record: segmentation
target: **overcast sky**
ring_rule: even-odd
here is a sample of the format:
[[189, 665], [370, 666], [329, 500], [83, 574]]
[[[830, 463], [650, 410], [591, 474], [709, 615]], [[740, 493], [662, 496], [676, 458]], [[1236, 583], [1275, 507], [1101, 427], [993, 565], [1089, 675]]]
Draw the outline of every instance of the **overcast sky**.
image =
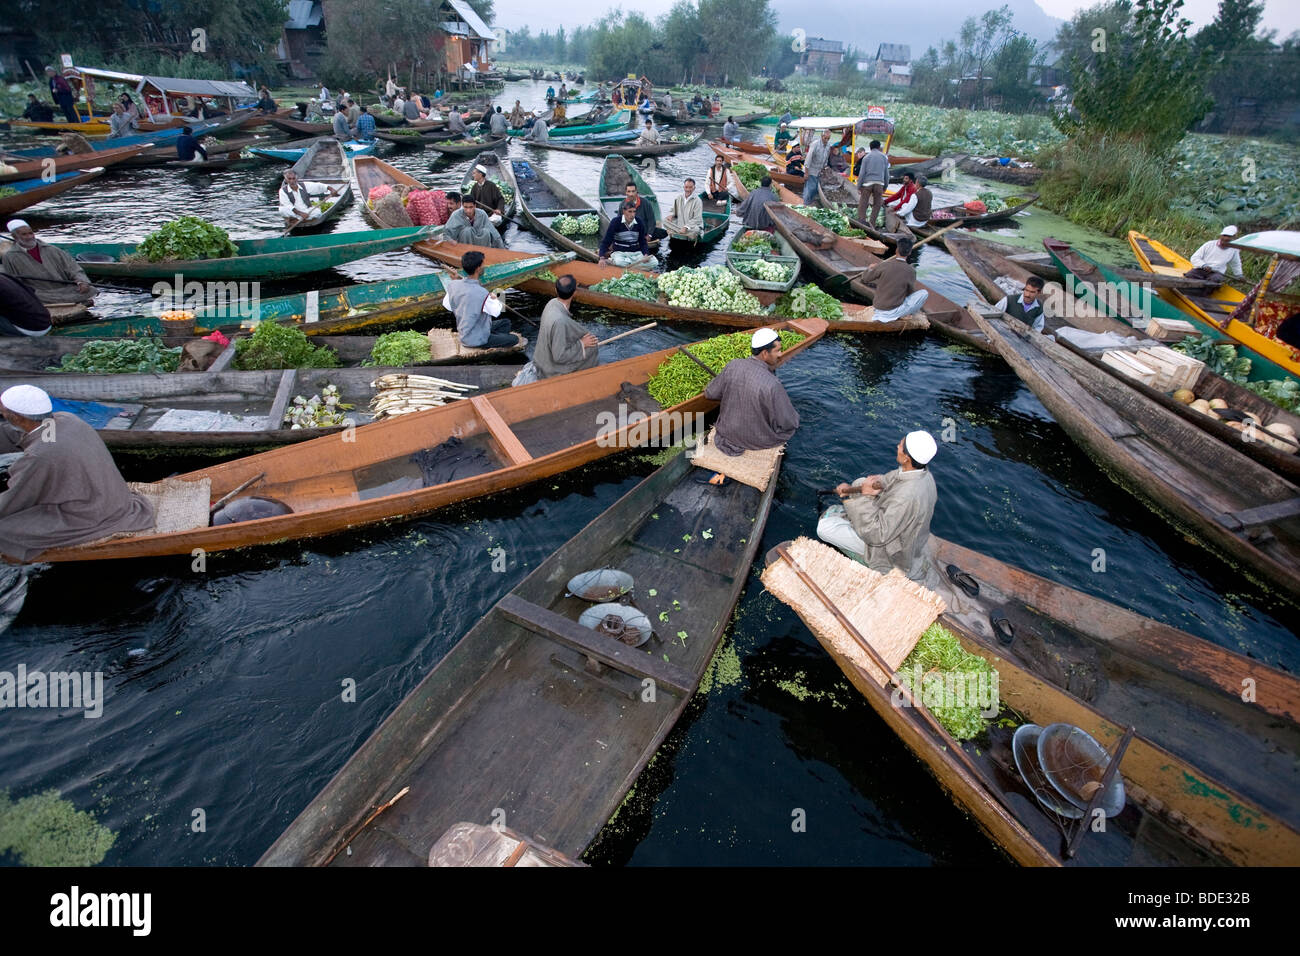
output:
[[[592, 23], [615, 5], [608, 0], [569, 0], [562, 4], [544, 4], [539, 7], [535, 0], [495, 0], [496, 23], [515, 30], [527, 23], [534, 33], [564, 25], [568, 28]], [[1264, 28], [1276, 28], [1280, 38], [1300, 30], [1300, 0], [1265, 0]], [[1185, 0], [1183, 12], [1198, 27], [1212, 20], [1218, 7], [1218, 0]], [[1068, 20], [1075, 12], [1094, 4], [1077, 0], [1037, 0], [1038, 6], [1049, 15]], [[858, 0], [848, 4], [848, 8], [870, 21], [874, 12], [886, 18], [895, 5], [884, 0]], [[675, 0], [641, 0], [635, 7], [652, 19], [668, 11]], [[972, 15], [997, 6], [1003, 0], [970, 0], [969, 9]], [[936, 24], [934, 42], [953, 31]], [[790, 28], [783, 16], [781, 26], [785, 29]]]

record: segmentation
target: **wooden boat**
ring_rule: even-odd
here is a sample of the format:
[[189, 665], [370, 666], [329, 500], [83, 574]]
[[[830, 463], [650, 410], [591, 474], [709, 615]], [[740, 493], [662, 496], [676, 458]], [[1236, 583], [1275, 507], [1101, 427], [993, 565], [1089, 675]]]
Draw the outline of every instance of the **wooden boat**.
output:
[[0, 175], [0, 188], [15, 182], [40, 179], [50, 169], [57, 175], [72, 171], [96, 168], [107, 168], [147, 150], [151, 144], [139, 144], [94, 152], [37, 158], [9, 163], [18, 171]]
[[[653, 190], [634, 166], [621, 156], [608, 156], [603, 163], [598, 184], [601, 236], [613, 219], [621, 215], [621, 208], [626, 196], [627, 183], [635, 184], [640, 199], [648, 204], [653, 214], [656, 225], [662, 227], [663, 217], [661, 206]], [[659, 240], [647, 236], [647, 242], [652, 253], [658, 250]]]
[[[481, 364], [376, 368], [303, 369], [182, 373], [130, 373], [106, 375], [50, 374], [39, 377], [40, 386], [55, 400], [57, 411], [65, 408], [95, 427], [107, 446], [115, 453], [143, 453], [151, 456], [199, 454], [235, 455], [307, 441], [341, 431], [344, 426], [294, 429], [283, 424], [284, 413], [294, 397], [319, 394], [326, 385], [337, 385], [342, 403], [355, 406], [346, 413], [358, 427], [373, 421], [368, 405], [373, 395], [372, 382], [382, 374], [430, 375], [479, 388], [475, 395], [510, 386], [518, 366]], [[31, 375], [0, 372], [0, 383], [4, 388], [32, 381]]]
[[[860, 279], [862, 273], [880, 261], [873, 250], [884, 252], [878, 243], [871, 248], [862, 241], [839, 236], [829, 229], [782, 204], [768, 203], [766, 208], [776, 228], [805, 263], [827, 278], [826, 290], [837, 296], [852, 296], [868, 302], [874, 300], [874, 290]], [[960, 323], [964, 310], [942, 295], [918, 281], [917, 287], [928, 291], [929, 295], [922, 308], [927, 319], [944, 331]]]
[[600, 149], [617, 147], [638, 148], [639, 131], [632, 129], [624, 128], [607, 132], [581, 136], [570, 136], [542, 143], [526, 139], [521, 141], [523, 146], [547, 149], [560, 149], [568, 151], [595, 148]]
[[743, 153], [710, 143], [710, 147], [715, 154], [720, 155], [729, 162], [757, 162], [766, 169], [774, 184], [779, 183], [783, 185], [796, 187], [801, 191], [805, 182], [805, 177], [801, 174], [792, 174], [785, 172], [783, 165], [778, 165], [774, 158], [769, 155], [766, 159], [758, 155]]
[[946, 212], [951, 214], [950, 219], [932, 215], [925, 227], [908, 227], [919, 236], [927, 236], [938, 230], [952, 225], [955, 219], [961, 220], [962, 227], [978, 227], [984, 224], [1014, 218], [1017, 214], [1037, 201], [1038, 194], [1034, 193], [1024, 197], [1024, 201], [995, 212], [972, 215], [960, 203], [937, 208], [931, 212]]
[[265, 120], [267, 124], [293, 135], [311, 137], [332, 135], [333, 131], [332, 123], [323, 120], [319, 122], [311, 122], [278, 115], [268, 115]]
[[894, 150], [890, 155], [890, 182], [899, 182], [905, 173], [910, 173], [915, 177], [925, 176], [932, 180], [940, 178], [949, 171], [958, 167], [968, 154], [947, 154], [931, 158], [914, 158], [910, 159]]
[[[1230, 317], [1245, 298], [1244, 294], [1226, 283], [1213, 289], [1196, 291], [1171, 288], [1157, 290], [1161, 300], [1186, 314], [1180, 316], [1227, 336], [1254, 353], [1263, 356], [1292, 376], [1300, 376], [1300, 361], [1296, 360], [1295, 351], [1283, 343], [1259, 333], [1247, 323]], [[1164, 276], [1181, 276], [1192, 267], [1190, 260], [1155, 240], [1135, 231], [1129, 231], [1128, 238], [1139, 266], [1146, 272]]]
[[[626, 128], [631, 118], [631, 111], [625, 109], [611, 116], [609, 120], [598, 123], [588, 123], [558, 126], [554, 128], [548, 128], [548, 136], [553, 137], [584, 136], [614, 131]], [[525, 135], [525, 129], [510, 129], [509, 135], [517, 137]]]
[[[534, 147], [602, 157], [609, 156], [654, 156], [665, 155], [694, 148], [703, 134], [699, 134], [688, 141], [680, 142], [663, 142], [657, 145], [647, 145], [634, 142], [618, 142], [607, 145], [591, 142], [572, 143], [568, 138], [556, 142], [538, 143], [528, 141], [526, 145]], [[635, 131], [629, 131], [636, 137]]]
[[1026, 168], [1003, 166], [995, 162], [984, 163], [973, 157], [966, 157], [958, 166], [959, 170], [970, 175], [1015, 185], [1028, 186], [1035, 185], [1042, 177], [1044, 170], [1036, 167]]
[[[575, 297], [581, 303], [628, 314], [651, 316], [662, 322], [671, 321], [706, 323], [737, 328], [758, 328], [767, 324], [773, 317], [767, 314], [743, 314], [674, 306], [662, 300], [652, 302], [596, 290], [592, 287], [605, 280], [617, 278], [632, 270], [600, 265], [590, 261], [574, 261], [552, 267], [555, 276], [572, 275], [578, 284]], [[914, 316], [891, 323], [874, 322], [874, 308], [855, 303], [840, 302], [842, 317], [824, 317], [831, 331], [866, 333], [886, 333], [921, 330], [930, 327], [926, 319]], [[487, 264], [515, 261], [527, 254], [435, 240], [417, 244], [413, 250], [432, 259], [457, 267], [464, 252], [473, 249], [482, 253]], [[539, 296], [555, 296], [554, 280], [530, 278], [516, 284], [520, 290]], [[754, 289], [752, 293], [763, 308], [773, 305], [781, 296], [780, 292]]]
[[1293, 600], [1300, 596], [1300, 489], [1261, 464], [1228, 446], [1045, 336], [1035, 334], [1013, 319], [976, 316], [976, 320], [1001, 354], [1065, 430], [1116, 481], [1196, 534], [1203, 543]]
[[518, 187], [517, 200], [521, 212], [534, 230], [552, 242], [591, 263], [597, 263], [601, 234], [587, 235], [564, 235], [555, 230], [551, 224], [561, 214], [576, 217], [590, 214], [599, 215], [598, 209], [542, 170], [526, 160], [512, 160], [510, 164]]
[[[778, 232], [770, 233], [770, 251], [761, 253], [735, 251], [736, 242], [748, 234], [748, 230], [741, 229], [735, 234], [725, 254], [727, 268], [736, 275], [744, 286], [751, 290], [765, 290], [783, 292], [791, 290], [798, 279], [801, 260], [789, 242]], [[758, 279], [741, 270], [736, 266], [759, 258], [778, 263], [787, 267], [790, 271], [790, 277], [784, 282], [776, 282]]]
[[16, 132], [36, 134], [51, 134], [56, 135], [66, 132], [74, 131], [89, 137], [93, 135], [104, 136], [111, 132], [108, 115], [82, 116], [78, 108], [79, 118], [78, 123], [70, 123], [65, 120], [51, 121], [36, 121], [17, 119], [10, 119], [6, 121], [9, 128]]
[[12, 181], [0, 186], [0, 191], [13, 190], [13, 194], [0, 196], [0, 216], [6, 216], [45, 201], [100, 177], [105, 172], [102, 167], [81, 170], [76, 170], [58, 174], [52, 181], [42, 178]]
[[336, 219], [353, 200], [351, 164], [345, 145], [330, 136], [313, 141], [292, 168], [300, 182], [314, 182], [339, 191], [334, 195], [322, 196], [318, 201], [330, 204], [318, 218], [300, 222], [294, 218], [285, 218], [286, 234], [299, 233], [315, 230]]
[[[126, 147], [141, 146], [152, 148], [174, 144], [181, 133], [180, 128], [99, 141], [88, 140], [94, 153], [113, 152]], [[16, 150], [5, 151], [3, 155], [11, 161], [16, 160], [22, 161], [34, 159], [58, 158], [57, 146], [49, 146], [26, 147]], [[205, 124], [194, 127], [195, 135], [201, 137], [209, 135], [211, 129]]]
[[1224, 333], [1214, 322], [1208, 321], [1191, 312], [1184, 312], [1102, 264], [1075, 249], [1067, 242], [1048, 238], [1043, 245], [1064, 274], [1070, 275], [1075, 295], [1116, 317], [1145, 328], [1151, 318], [1174, 319], [1191, 322], [1201, 333], [1218, 339], [1227, 333], [1237, 346], [1239, 356], [1251, 358], [1251, 378], [1268, 379], [1286, 379], [1300, 374], [1300, 366], [1293, 370], [1284, 363], [1273, 360], [1279, 353], [1278, 344], [1259, 335], [1243, 323], [1231, 323], [1230, 332]]
[[488, 169], [487, 179], [495, 182], [508, 197], [505, 204], [504, 217], [498, 228], [502, 232], [514, 217], [517, 207], [518, 187], [514, 177], [513, 169], [510, 163], [502, 160], [499, 155], [491, 151], [487, 151], [477, 156], [466, 172], [461, 185], [461, 192], [463, 196], [468, 194], [474, 183], [473, 174], [475, 166], [482, 164]]
[[373, 153], [376, 144], [372, 142], [350, 141], [342, 143], [332, 137], [250, 148], [249, 152], [262, 157], [297, 164], [307, 153], [326, 141], [334, 143], [349, 156], [366, 155]]
[[507, 142], [507, 136], [499, 136], [497, 137], [486, 137], [476, 140], [450, 140], [438, 142], [430, 141], [427, 147], [442, 154], [452, 156], [467, 156], [476, 155], [484, 150], [497, 148]]
[[[1080, 347], [1058, 336], [1056, 341], [1151, 400], [1293, 482], [1300, 482], [1300, 446], [1284, 451], [1261, 440], [1246, 441], [1243, 432], [1230, 428], [1226, 421], [1208, 416], [1173, 398], [1172, 394], [1150, 387], [1101, 361], [1099, 352]], [[1137, 340], [1133, 348], [1153, 347], [1162, 343], [1123, 321], [1069, 295], [1059, 283], [1048, 283], [1044, 290], [1045, 331], [1054, 332], [1065, 325], [1096, 333], [1112, 333]], [[1032, 274], [976, 239], [949, 242], [949, 251], [979, 290], [992, 303], [1007, 294], [995, 281], [1004, 276], [1022, 285]], [[1278, 407], [1248, 389], [1222, 378], [1207, 367], [1202, 369], [1195, 381], [1187, 386], [1199, 397], [1224, 399], [1230, 409], [1253, 414], [1263, 426], [1284, 423], [1300, 434], [1300, 417]], [[978, 330], [974, 317], [968, 315], [970, 326]]]
[[[802, 197], [782, 184], [772, 181], [771, 189], [777, 196], [779, 201], [787, 205], [802, 205]], [[733, 171], [732, 177], [736, 198], [742, 202], [750, 196], [750, 191], [744, 185]]]
[[[795, 609], [878, 715], [927, 766], [941, 786], [1015, 862], [1033, 866], [1287, 865], [1300, 853], [1294, 785], [1297, 691], [1294, 677], [1274, 670], [1262, 679], [1273, 686], [1270, 709], [1242, 702], [1240, 676], [1257, 664], [1178, 630], [934, 537], [931, 548], [940, 566], [951, 564], [974, 577], [981, 591], [965, 614], [944, 613], [940, 621], [971, 652], [995, 667], [1005, 719], [994, 722], [982, 737], [958, 743], [925, 722], [921, 706], [897, 706], [892, 690], [838, 649], [806, 615], [824, 614], [822, 602]], [[1064, 821], [1038, 801], [1017, 770], [1011, 752], [1014, 724], [1047, 726], [1058, 722], [1076, 725], [1113, 752], [1129, 726], [1137, 728], [1117, 769], [1125, 785], [1126, 807], [1101, 832], [1087, 832], [1073, 857], [1066, 855]], [[996, 642], [983, 616], [995, 608], [1011, 622], [1015, 634], [1010, 646]], [[768, 556], [769, 565], [786, 560], [773, 551]], [[821, 586], [817, 570], [803, 571]]]
[[208, 150], [209, 158], [205, 160], [185, 161], [178, 159], [173, 159], [163, 164], [168, 168], [172, 168], [190, 172], [214, 172], [227, 170], [237, 165], [247, 166], [258, 161], [254, 158], [248, 158], [241, 155], [244, 147], [238, 145], [229, 149]]
[[424, 148], [428, 143], [446, 141], [456, 138], [457, 134], [452, 134], [440, 129], [431, 129], [427, 132], [417, 128], [415, 133], [386, 130], [376, 130], [375, 135], [377, 139], [392, 143], [401, 148]]
[[304, 274], [323, 270], [370, 256], [399, 249], [430, 234], [433, 227], [412, 228], [250, 240], [234, 240], [238, 253], [230, 258], [183, 261], [174, 260], [155, 262], [129, 260], [138, 249], [136, 243], [61, 243], [57, 245], [76, 258], [88, 275], [116, 276], [137, 279], [170, 279], [179, 273], [190, 279], [260, 279], [270, 275], [283, 276]]
[[[238, 332], [245, 321], [252, 325], [265, 320], [297, 325], [308, 335], [331, 335], [404, 323], [442, 310], [445, 276], [434, 272], [258, 300], [250, 306], [238, 301], [232, 289], [228, 303], [193, 309], [198, 336], [217, 329], [228, 335]], [[525, 253], [507, 261], [491, 263], [485, 268], [482, 283], [489, 288], [506, 288], [536, 273], [570, 260], [567, 254], [540, 255]], [[61, 329], [61, 335], [97, 338], [166, 334], [160, 320], [151, 314], [103, 320]]]
[[[177, 476], [183, 482], [209, 480], [212, 502], [236, 491], [274, 498], [294, 510], [290, 514], [180, 532], [134, 536], [45, 551], [39, 561], [79, 561], [192, 553], [193, 548], [215, 551], [313, 537], [426, 514], [449, 504], [528, 484], [649, 441], [648, 435], [667, 422], [681, 423], [681, 415], [707, 412], [716, 406], [701, 395], [664, 410], [637, 389], [678, 349], [672, 348], [378, 422], [356, 430], [353, 442], [328, 436]], [[420, 464], [452, 437], [462, 458], [460, 472], [477, 471], [468, 476], [426, 487]], [[784, 355], [794, 357], [821, 338], [826, 323], [810, 318], [772, 325], [802, 332], [806, 337]], [[618, 413], [631, 401], [645, 408], [649, 418], [619, 424]]]
[[[578, 857], [600, 832], [690, 701], [731, 619], [771, 508], [775, 479], [762, 492], [734, 481], [715, 492], [694, 482], [690, 460], [678, 454], [566, 543], [488, 611], [393, 712], [261, 858], [259, 866], [312, 866], [420, 865], [441, 833], [460, 820], [488, 820], [506, 796], [510, 823], [569, 857]], [[612, 566], [634, 575], [636, 607], [656, 622], [662, 612], [668, 621], [642, 650], [577, 623], [589, 603], [566, 593], [565, 582], [581, 571]], [[411, 792], [367, 827], [362, 827], [374, 808], [408, 785]], [[647, 679], [658, 687], [653, 701], [634, 706]], [[509, 732], [523, 706], [529, 733]]]
[[369, 196], [372, 189], [382, 185], [393, 187], [401, 185], [414, 190], [425, 190], [427, 187], [411, 176], [373, 156], [365, 156], [354, 159], [353, 169], [362, 203], [363, 216], [371, 226], [377, 229], [383, 228], [383, 224], [375, 217]]
[[221, 136], [247, 127], [250, 121], [267, 114], [259, 114], [255, 109], [236, 110], [226, 115], [203, 120], [184, 116], [171, 118], [163, 122], [156, 123], [144, 120], [139, 121], [137, 125], [142, 135], [152, 135], [174, 131], [178, 134], [182, 131], [184, 126], [189, 125], [198, 136]]
[[676, 125], [720, 125], [725, 122], [728, 116], [732, 116], [738, 125], [757, 121], [769, 115], [771, 111], [748, 102], [739, 102], [723, 106], [708, 115], [688, 115], [683, 107], [681, 113], [677, 109], [669, 110], [658, 108], [654, 110], [656, 118]]

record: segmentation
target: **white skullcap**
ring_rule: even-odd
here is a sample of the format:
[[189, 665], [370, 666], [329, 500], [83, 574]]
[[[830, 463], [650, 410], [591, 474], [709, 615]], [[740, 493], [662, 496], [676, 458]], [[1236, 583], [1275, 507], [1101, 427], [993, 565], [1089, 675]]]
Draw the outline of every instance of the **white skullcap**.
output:
[[756, 331], [753, 335], [751, 341], [751, 347], [755, 349], [764, 348], [776, 341], [778, 337], [777, 333], [769, 328], [763, 328]]
[[15, 230], [21, 228], [30, 228], [29, 224], [25, 220], [19, 219], [14, 219], [7, 222], [6, 226], [6, 230], [11, 233]]
[[1222, 228], [1220, 235], [1235, 236], [1238, 232], [1238, 227], [1235, 225], [1229, 225]]
[[919, 465], [924, 465], [931, 461], [937, 452], [937, 446], [932, 436], [928, 432], [919, 430], [908, 433], [904, 440], [904, 449], [913, 462]]
[[474, 170], [481, 173], [487, 176], [488, 172], [487, 168], [481, 164], [475, 164]]
[[30, 384], [23, 384], [10, 387], [0, 394], [0, 404], [13, 413], [30, 418], [34, 418], [52, 413], [52, 405], [50, 397], [44, 390]]

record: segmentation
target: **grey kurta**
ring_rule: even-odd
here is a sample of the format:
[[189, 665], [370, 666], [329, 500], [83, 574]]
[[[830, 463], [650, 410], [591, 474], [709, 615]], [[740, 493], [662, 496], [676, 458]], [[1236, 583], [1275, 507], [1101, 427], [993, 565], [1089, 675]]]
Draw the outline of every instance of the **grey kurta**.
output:
[[720, 413], [716, 424], [715, 441], [717, 448], [725, 454], [735, 456], [747, 450], [769, 449], [784, 444], [798, 428], [799, 416], [773, 370], [757, 357], [733, 359], [706, 387], [704, 397], [720, 402]]
[[445, 302], [456, 318], [457, 330], [462, 344], [472, 347], [482, 347], [486, 344], [491, 333], [492, 317], [485, 312], [484, 307], [490, 293], [477, 279], [448, 280], [446, 287]]
[[580, 341], [587, 331], [571, 318], [569, 311], [557, 297], [549, 301], [542, 314], [533, 361], [542, 379], [596, 366], [599, 360], [599, 348], [586, 349]]
[[15, 244], [4, 255], [0, 265], [8, 276], [22, 279], [36, 294], [41, 301], [48, 304], [58, 303], [89, 302], [93, 295], [78, 293], [75, 282], [90, 282], [89, 278], [73, 257], [63, 250], [37, 240], [41, 261], [37, 261], [30, 253]]
[[474, 222], [471, 224], [462, 207], [452, 213], [444, 227], [443, 238], [455, 242], [473, 245], [500, 248], [506, 248], [496, 228], [491, 222], [487, 213], [482, 210], [476, 210]]
[[880, 493], [875, 496], [864, 495], [847, 498], [844, 503], [846, 515], [853, 529], [866, 545], [863, 561], [872, 569], [885, 573], [896, 566], [913, 580], [923, 581], [926, 574], [926, 548], [930, 535], [930, 525], [937, 497], [937, 491], [932, 475], [925, 469], [904, 471], [900, 468], [882, 476]]
[[24, 436], [19, 444], [25, 454], [9, 468], [9, 489], [0, 495], [0, 553], [28, 562], [47, 549], [93, 541], [118, 532], [142, 532], [152, 529], [154, 518], [152, 507], [145, 499], [128, 488], [103, 441], [89, 425], [70, 413], [54, 413], [53, 441], [43, 440], [50, 433], [44, 425]]

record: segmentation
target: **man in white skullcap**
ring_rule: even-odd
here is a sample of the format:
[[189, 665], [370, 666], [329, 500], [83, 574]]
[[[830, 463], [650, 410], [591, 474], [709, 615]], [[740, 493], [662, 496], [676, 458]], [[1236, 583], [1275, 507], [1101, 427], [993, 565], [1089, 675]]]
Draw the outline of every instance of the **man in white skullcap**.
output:
[[54, 412], [50, 395], [34, 385], [24, 384], [11, 387], [0, 394], [0, 407], [5, 423], [0, 429], [0, 452], [23, 451], [22, 457], [9, 467], [6, 490], [0, 493], [0, 554], [27, 562], [49, 549], [94, 541], [119, 532], [148, 532], [154, 525], [153, 507], [140, 495], [131, 491], [117, 469], [105, 444], [92, 427], [68, 412]]
[[15, 219], [8, 222], [6, 228], [13, 238], [14, 246], [6, 252], [0, 262], [0, 268], [5, 274], [23, 281], [45, 305], [77, 303], [93, 304], [95, 290], [84, 271], [72, 256], [63, 250], [39, 240], [27, 221]]
[[912, 580], [922, 582], [927, 574], [927, 546], [930, 535], [930, 524], [937, 498], [936, 486], [927, 466], [937, 452], [937, 444], [927, 431], [912, 431], [901, 439], [896, 450], [897, 469], [886, 474], [859, 478], [850, 484], [839, 484], [835, 490], [845, 502], [827, 509], [818, 523], [818, 537], [883, 574], [897, 567]]
[[[775, 373], [783, 352], [778, 334], [768, 327], [754, 332], [751, 338], [751, 357], [733, 359], [709, 383], [704, 392], [706, 398], [721, 403], [714, 433], [714, 443], [718, 450], [729, 456], [738, 456], [749, 450], [769, 449], [783, 445], [792, 437], [799, 425], [799, 416]], [[713, 484], [722, 484], [725, 479], [718, 473], [709, 481]]]
[[497, 184], [487, 178], [488, 169], [481, 163], [474, 166], [472, 173], [473, 182], [467, 194], [473, 198], [479, 210], [486, 212], [492, 225], [500, 227], [504, 221], [505, 205], [504, 197]]
[[1192, 278], [1203, 279], [1221, 284], [1225, 281], [1229, 272], [1236, 277], [1241, 277], [1243, 273], [1239, 250], [1229, 245], [1239, 232], [1235, 225], [1229, 225], [1224, 227], [1217, 239], [1207, 241], [1194, 252], [1190, 259], [1193, 268], [1186, 272], [1185, 276]]

